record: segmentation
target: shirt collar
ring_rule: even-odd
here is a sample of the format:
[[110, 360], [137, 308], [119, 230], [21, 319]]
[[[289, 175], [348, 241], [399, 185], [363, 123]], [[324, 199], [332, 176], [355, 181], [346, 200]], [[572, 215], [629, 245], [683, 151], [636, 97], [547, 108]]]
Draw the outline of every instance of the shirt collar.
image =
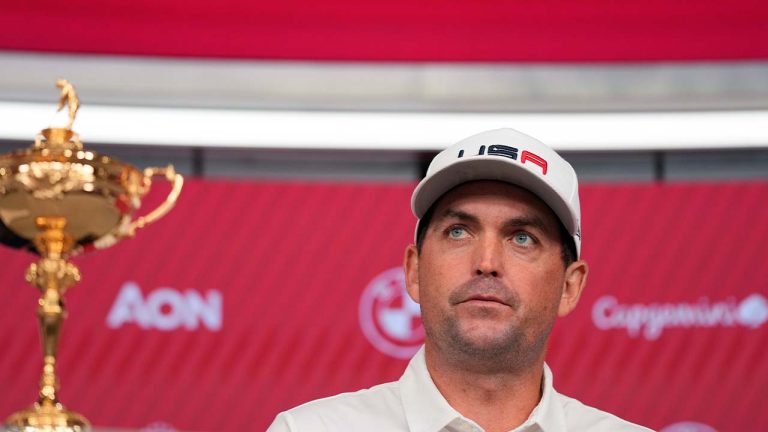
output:
[[436, 387], [430, 376], [426, 366], [424, 347], [423, 345], [411, 360], [399, 382], [400, 384], [401, 396], [407, 421], [411, 432], [438, 432], [455, 419], [463, 416], [451, 407]]
[[556, 397], [556, 392], [553, 386], [553, 374], [549, 367], [545, 362], [543, 373], [542, 392], [542, 396], [538, 404], [531, 413], [526, 421], [519, 427], [514, 430], [527, 431], [531, 427], [536, 430], [535, 425], [543, 432], [553, 432], [558, 431], [563, 432], [567, 430], [563, 409]]
[[[399, 382], [402, 401], [410, 431], [415, 432], [437, 432], [443, 430], [450, 422], [462, 421], [471, 424], [478, 430], [483, 430], [471, 420], [466, 418], [448, 404], [433, 382], [426, 367], [423, 345], [411, 360]], [[545, 363], [542, 387], [542, 397], [538, 405], [534, 409], [527, 420], [513, 431], [534, 431], [539, 430], [545, 432], [566, 431], [564, 413], [556, 397], [556, 393], [553, 387], [553, 377], [550, 369]]]

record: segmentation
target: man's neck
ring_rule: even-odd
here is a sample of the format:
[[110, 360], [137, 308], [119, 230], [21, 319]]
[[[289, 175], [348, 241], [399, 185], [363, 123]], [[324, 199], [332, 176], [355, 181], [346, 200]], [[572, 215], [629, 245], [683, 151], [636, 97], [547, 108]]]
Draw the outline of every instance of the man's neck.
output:
[[543, 356], [532, 365], [521, 370], [503, 371], [496, 367], [494, 371], [486, 373], [482, 369], [465, 364], [448, 361], [427, 346], [425, 353], [426, 365], [432, 379], [439, 391], [451, 406], [464, 416], [474, 421], [487, 432], [505, 432], [513, 429], [525, 421], [539, 402], [542, 394]]

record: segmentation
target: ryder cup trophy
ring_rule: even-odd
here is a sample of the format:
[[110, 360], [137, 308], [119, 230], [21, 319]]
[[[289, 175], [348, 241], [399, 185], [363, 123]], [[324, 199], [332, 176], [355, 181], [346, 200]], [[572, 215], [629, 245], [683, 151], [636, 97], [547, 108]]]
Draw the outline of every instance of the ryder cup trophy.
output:
[[[64, 408], [57, 396], [59, 385], [56, 373], [56, 357], [61, 326], [65, 316], [63, 297], [65, 291], [80, 280], [79, 269], [67, 259], [79, 253], [109, 247], [124, 238], [133, 236], [137, 230], [166, 214], [173, 206], [182, 188], [183, 180], [170, 165], [165, 168], [148, 168], [141, 172], [132, 166], [109, 157], [84, 150], [78, 135], [71, 129], [80, 103], [73, 87], [67, 80], [57, 80], [56, 85], [62, 90], [58, 111], [68, 105], [69, 121], [66, 127], [53, 127], [42, 130], [31, 148], [0, 155], [0, 242], [8, 246], [30, 250], [41, 257], [27, 269], [26, 280], [42, 292], [37, 311], [42, 338], [43, 364], [38, 400], [28, 409], [14, 413], [6, 421], [5, 427], [11, 431], [84, 431], [90, 429], [90, 424], [83, 416]], [[172, 185], [169, 195], [157, 208], [141, 217], [135, 215], [150, 188], [153, 176], [164, 176]]]

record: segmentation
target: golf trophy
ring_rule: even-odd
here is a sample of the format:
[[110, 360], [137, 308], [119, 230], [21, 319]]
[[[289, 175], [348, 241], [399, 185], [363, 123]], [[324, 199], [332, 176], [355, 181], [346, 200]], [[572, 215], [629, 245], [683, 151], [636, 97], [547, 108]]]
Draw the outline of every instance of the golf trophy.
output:
[[[28, 268], [25, 279], [41, 291], [37, 312], [42, 337], [43, 365], [38, 400], [28, 409], [14, 413], [6, 420], [5, 429], [11, 431], [41, 431], [72, 432], [90, 430], [90, 424], [82, 415], [65, 409], [57, 397], [59, 386], [56, 370], [56, 358], [61, 327], [66, 314], [63, 299], [64, 292], [80, 280], [80, 271], [67, 259], [80, 253], [106, 248], [125, 238], [132, 237], [137, 230], [165, 215], [174, 206], [183, 185], [183, 179], [171, 165], [164, 168], [147, 168], [142, 172], [130, 165], [110, 157], [85, 150], [72, 126], [80, 104], [73, 85], [61, 78], [55, 83], [61, 90], [58, 112], [68, 106], [69, 121], [66, 127], [52, 127], [42, 130], [31, 147], [0, 156], [0, 242], [7, 246], [31, 251], [39, 255], [39, 260]], [[166, 199], [155, 209], [140, 217], [136, 214], [155, 176], [163, 176], [173, 185]]]

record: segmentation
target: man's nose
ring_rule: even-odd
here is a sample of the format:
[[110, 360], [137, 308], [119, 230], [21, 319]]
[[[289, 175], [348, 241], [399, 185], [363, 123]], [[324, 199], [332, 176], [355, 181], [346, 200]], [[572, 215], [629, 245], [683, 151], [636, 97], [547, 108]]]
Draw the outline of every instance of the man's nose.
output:
[[479, 276], [485, 276], [498, 277], [501, 275], [503, 262], [502, 256], [503, 252], [503, 247], [502, 240], [494, 235], [482, 235], [477, 243], [475, 253], [476, 265], [475, 274]]

